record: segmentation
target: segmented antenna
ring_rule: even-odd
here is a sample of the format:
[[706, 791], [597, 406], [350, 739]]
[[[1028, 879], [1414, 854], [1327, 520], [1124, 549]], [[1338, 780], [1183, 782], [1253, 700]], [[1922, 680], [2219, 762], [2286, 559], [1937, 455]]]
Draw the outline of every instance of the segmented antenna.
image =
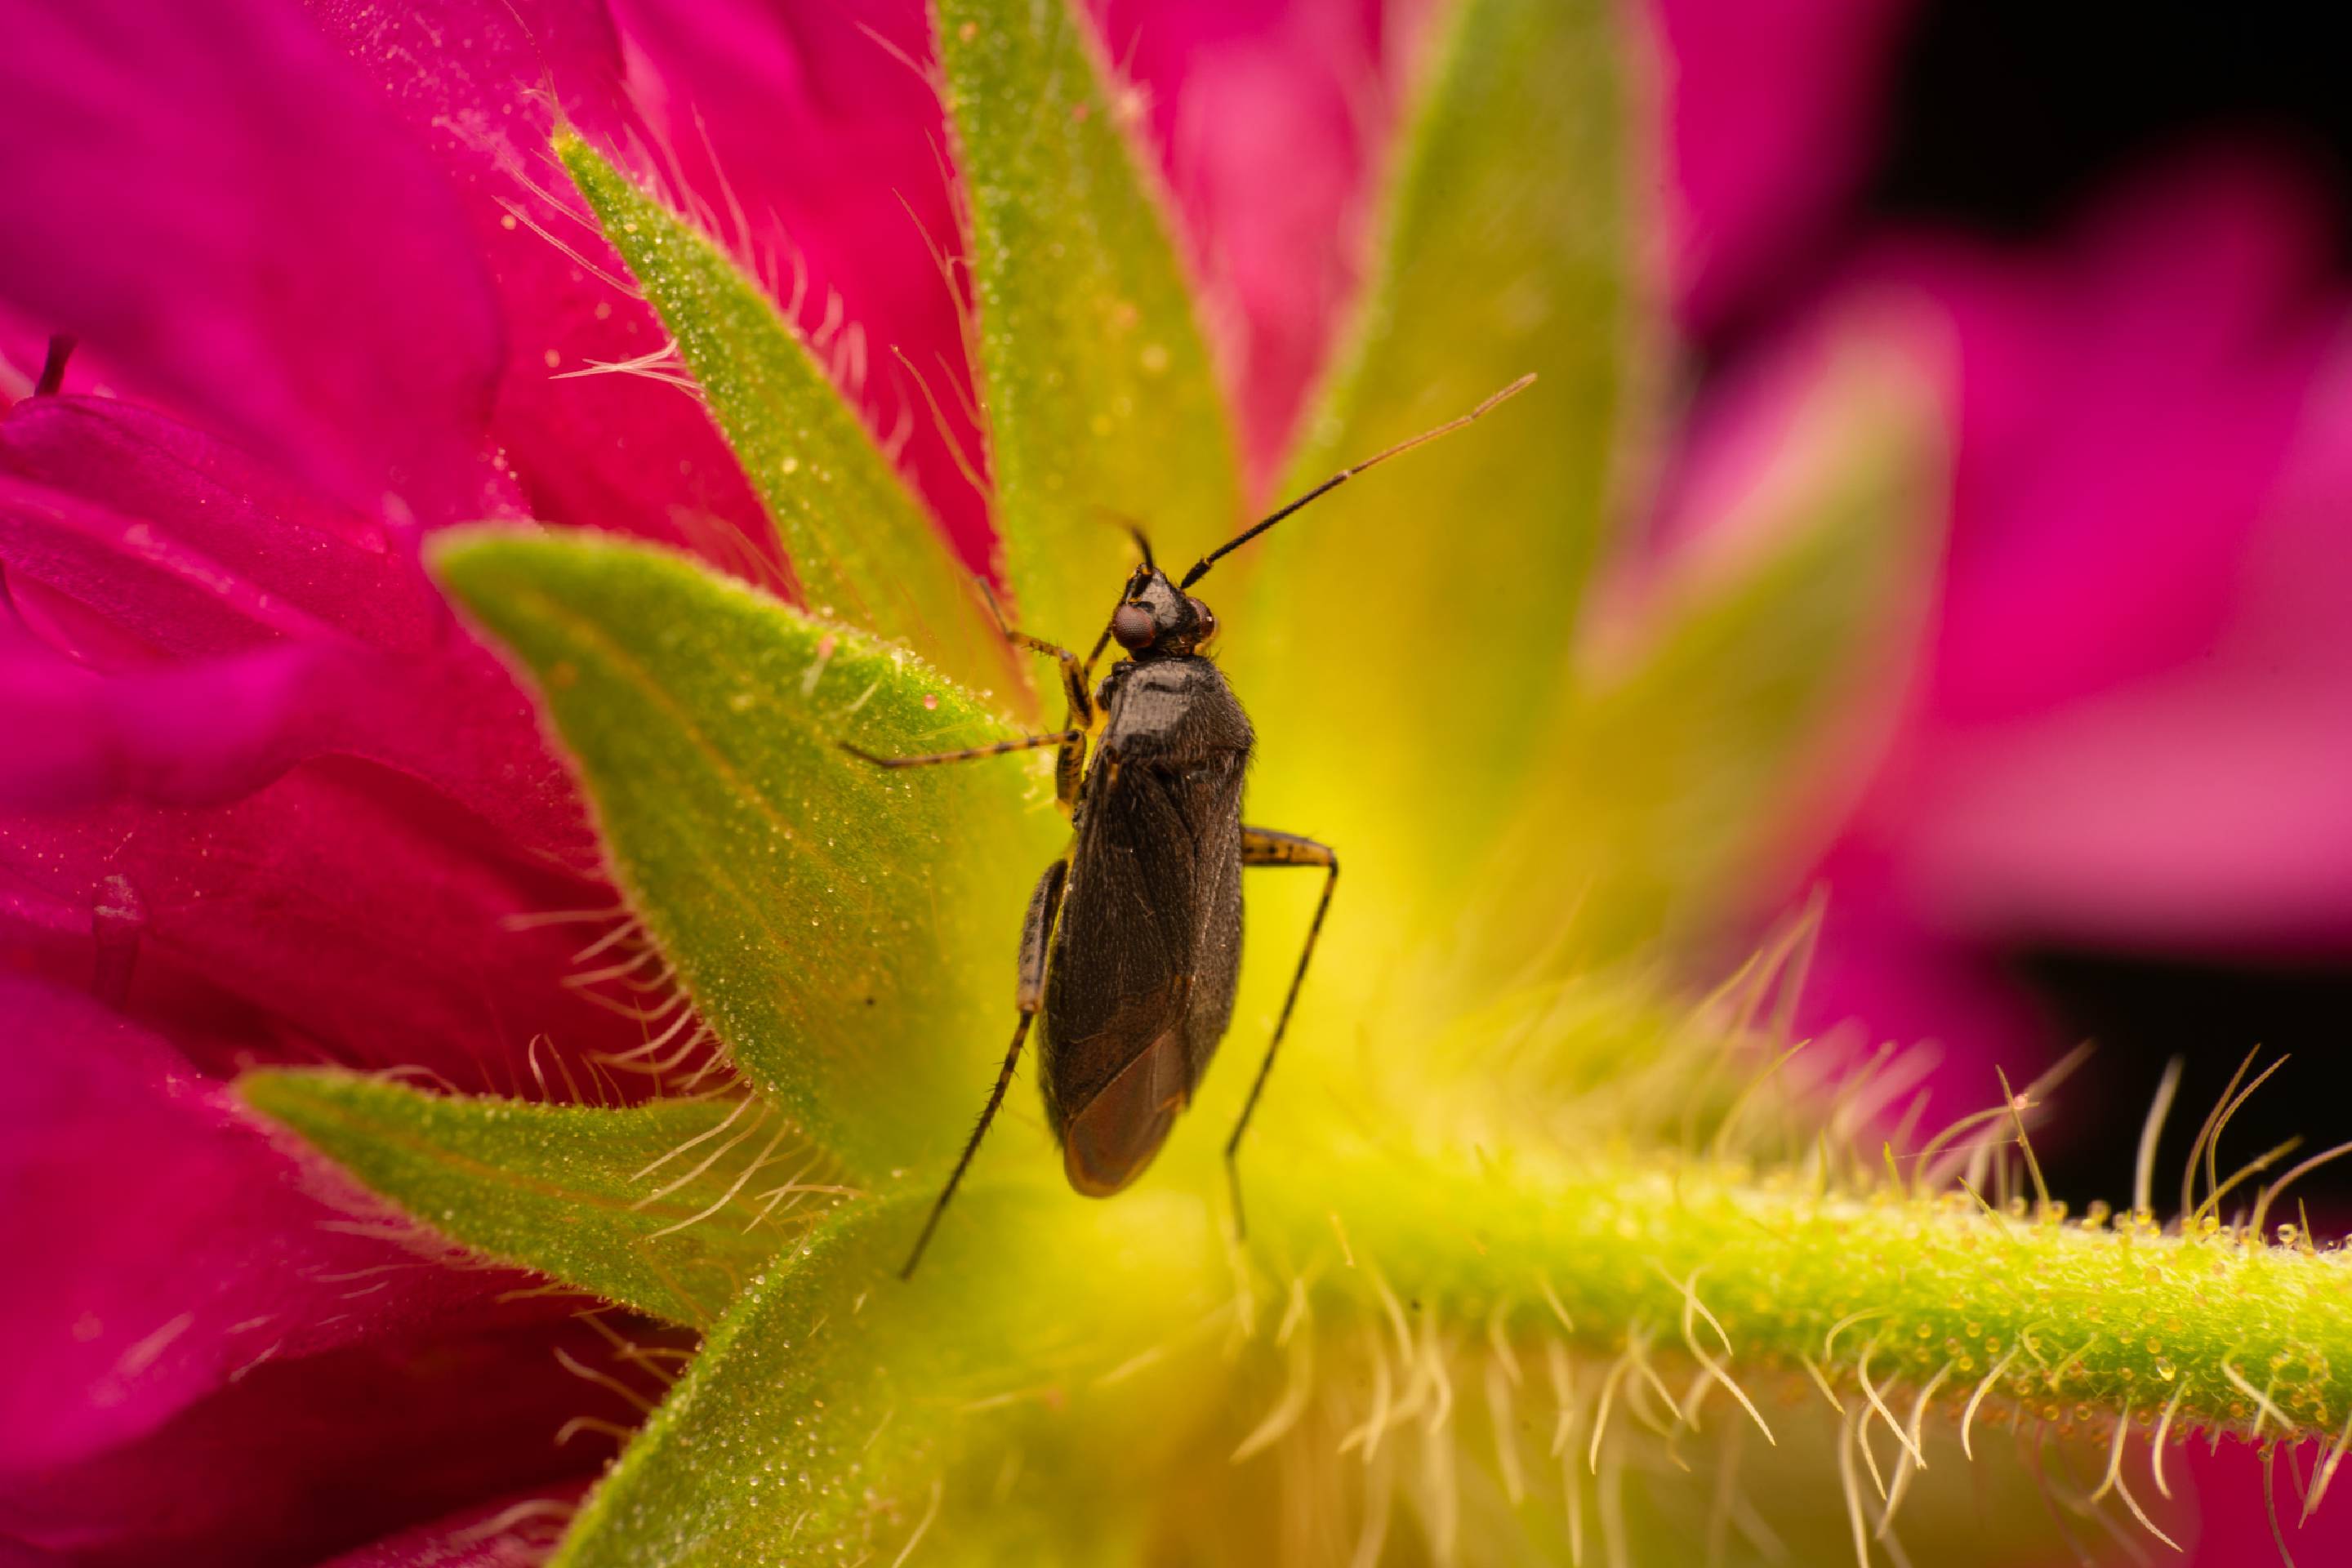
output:
[[1492, 395], [1468, 413], [1408, 438], [1333, 475], [1203, 557], [1187, 572], [1178, 587], [1187, 590], [1207, 574], [1215, 562], [1357, 475], [1422, 445], [1469, 425], [1534, 383], [1537, 375], [1530, 372]]

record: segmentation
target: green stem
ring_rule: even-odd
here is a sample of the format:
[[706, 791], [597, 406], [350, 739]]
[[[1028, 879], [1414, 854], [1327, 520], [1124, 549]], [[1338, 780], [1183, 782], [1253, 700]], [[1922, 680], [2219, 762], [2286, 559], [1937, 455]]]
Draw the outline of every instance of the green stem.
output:
[[2058, 1430], [2111, 1431], [2117, 1417], [2181, 1432], [2210, 1426], [2254, 1438], [2332, 1436], [2352, 1402], [2352, 1276], [2339, 1253], [2264, 1244], [2209, 1223], [2187, 1238], [2140, 1221], [1997, 1215], [1966, 1194], [1923, 1197], [1893, 1189], [1853, 1194], [1728, 1164], [1613, 1156], [1559, 1173], [1339, 1159], [1313, 1196], [1295, 1190], [1282, 1220], [1297, 1249], [1328, 1256], [1316, 1295], [1321, 1301], [1392, 1316], [1388, 1299], [1445, 1313], [1460, 1326], [1498, 1317], [1517, 1329], [1562, 1326], [1576, 1349], [1613, 1355], [1641, 1346], [1718, 1361], [1731, 1378], [1815, 1375], [1834, 1389], [1936, 1388], [1932, 1407], [1958, 1418], [2036, 1420]]

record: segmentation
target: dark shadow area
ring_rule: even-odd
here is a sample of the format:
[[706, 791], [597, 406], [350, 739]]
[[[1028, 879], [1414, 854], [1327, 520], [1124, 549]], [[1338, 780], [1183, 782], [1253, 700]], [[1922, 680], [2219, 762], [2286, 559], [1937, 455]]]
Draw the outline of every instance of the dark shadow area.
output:
[[[2280, 150], [2336, 188], [2339, 213], [2352, 211], [2352, 98], [2345, 73], [2347, 31], [2340, 8], [2303, 0], [2252, 0], [2227, 6], [2165, 0], [2053, 5], [2030, 0], [1931, 0], [1918, 14], [1892, 76], [1885, 156], [1860, 205], [1877, 216], [1939, 220], [1995, 236], [2039, 237], [2057, 226], [2111, 178], [2171, 153], [2219, 141]], [[2345, 224], [2338, 223], [2338, 257], [2347, 257]]]
[[[1891, 67], [1881, 158], [1833, 247], [1880, 224], [1930, 224], [2019, 242], [2050, 237], [2115, 183], [2197, 148], [2253, 149], [2284, 160], [2334, 195], [2336, 267], [2352, 273], [2352, 88], [2346, 78], [2347, 12], [2307, 0], [2254, 0], [2227, 7], [2180, 0], [2101, 0], [2059, 6], [2031, 0], [1926, 0]], [[2097, 1053], [2060, 1093], [2047, 1147], [2036, 1145], [2053, 1191], [2078, 1210], [2090, 1199], [2128, 1202], [2138, 1135], [2168, 1058], [2183, 1056], [2185, 1075], [2159, 1148], [2155, 1189], [2160, 1213], [2178, 1204], [2182, 1163], [2200, 1125], [2249, 1048], [2263, 1047], [2255, 1071], [2285, 1052], [2293, 1058], [2235, 1117], [2221, 1141], [2221, 1176], [2291, 1136], [2305, 1142], [2273, 1171], [2352, 1137], [2352, 961], [2303, 964], [2045, 948], [2015, 955], [2011, 969], [2049, 1015], [2057, 1045], [2093, 1038]], [[2352, 1230], [2352, 1155], [2296, 1184], [2322, 1232]], [[2237, 1189], [2251, 1200], [2260, 1177]]]
[[2257, 0], [2225, 7], [2172, 0], [2048, 5], [2031, 0], [1924, 0], [1885, 65], [1875, 165], [1842, 213], [1806, 236], [1705, 329], [1693, 352], [1697, 374], [1733, 361], [1805, 303], [1857, 242], [1885, 228], [1927, 226], [2025, 243], [2055, 235], [2112, 184], [2195, 149], [2235, 148], [2282, 161], [2333, 195], [2336, 269], [2352, 274], [2352, 95], [2343, 66], [2352, 56], [2338, 8], [2307, 0]]
[[[2292, 1058], [2233, 1117], [2220, 1141], [2221, 1178], [2289, 1137], [2305, 1141], [2268, 1173], [2275, 1176], [2303, 1158], [2352, 1138], [2352, 964], [2262, 964], [2069, 950], [2037, 950], [2014, 956], [2012, 973], [2039, 998], [2061, 1039], [2095, 1041], [2095, 1054], [2056, 1095], [2049, 1138], [2035, 1142], [2051, 1190], [2078, 1212], [2091, 1199], [2128, 1204], [2138, 1137], [2168, 1058], [2186, 1059], [2179, 1090], [2158, 1146], [2153, 1193], [2158, 1213], [2174, 1212], [2188, 1150], [2248, 1050], [2260, 1047], [2256, 1073], [2284, 1053]], [[2352, 1154], [2297, 1182], [2280, 1217], [2294, 1219], [2293, 1197], [2302, 1195], [2323, 1236], [2352, 1229]], [[2231, 1194], [2250, 1200], [2264, 1178], [2251, 1178]]]

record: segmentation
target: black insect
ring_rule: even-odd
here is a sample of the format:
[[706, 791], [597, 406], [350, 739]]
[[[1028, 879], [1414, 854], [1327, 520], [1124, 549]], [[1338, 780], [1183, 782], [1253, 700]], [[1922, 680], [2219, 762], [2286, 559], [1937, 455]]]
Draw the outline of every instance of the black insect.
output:
[[[1475, 420], [1535, 380], [1526, 375], [1465, 415], [1342, 470], [1217, 548], [1171, 584], [1138, 532], [1144, 557], [1088, 658], [998, 622], [1008, 641], [1059, 661], [1067, 707], [1065, 727], [1053, 732], [947, 753], [887, 758], [844, 747], [882, 768], [924, 767], [1056, 746], [1056, 800], [1073, 816], [1073, 844], [1042, 875], [1028, 905], [1019, 952], [1018, 1020], [994, 1088], [901, 1273], [910, 1277], [1004, 1097], [1033, 1020], [1045, 1014], [1039, 1045], [1045, 1106], [1074, 1190], [1106, 1197], [1129, 1185], [1150, 1165], [1210, 1064], [1231, 1019], [1242, 951], [1241, 870], [1258, 866], [1322, 867], [1325, 884], [1268, 1047], [1225, 1152], [1237, 1230], [1243, 1215], [1235, 1156], [1286, 1031], [1339, 872], [1335, 851], [1311, 839], [1243, 824], [1240, 796], [1255, 738], [1249, 720], [1217, 667], [1201, 651], [1218, 628], [1213, 612], [1189, 591], [1219, 559], [1360, 472]], [[1094, 666], [1114, 638], [1127, 654], [1092, 690]], [[1099, 717], [1104, 727], [1091, 768], [1087, 742]]]

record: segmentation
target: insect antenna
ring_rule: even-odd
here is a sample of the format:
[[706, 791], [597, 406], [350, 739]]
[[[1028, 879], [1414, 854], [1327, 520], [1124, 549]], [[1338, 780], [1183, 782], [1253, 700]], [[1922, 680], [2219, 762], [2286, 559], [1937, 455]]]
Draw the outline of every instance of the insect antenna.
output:
[[1129, 515], [1098, 506], [1098, 510], [1104, 518], [1121, 528], [1130, 535], [1138, 549], [1146, 570], [1156, 570], [1156, 562], [1149, 538], [1142, 524]]
[[1204, 556], [1187, 572], [1179, 585], [1180, 590], [1188, 590], [1208, 573], [1214, 563], [1352, 478], [1391, 458], [1470, 424], [1525, 389], [1538, 378], [1530, 372], [1487, 397], [1468, 413], [1402, 441], [1333, 475]]
[[[1105, 518], [1123, 528], [1129, 533], [1139, 552], [1144, 572], [1157, 572], [1156, 560], [1147, 533], [1141, 523], [1124, 514], [1105, 507], [1097, 507], [1097, 510]], [[1092, 672], [1111, 640], [1111, 624], [1108, 619], [1104, 627], [1085, 660], [1083, 669], [1085, 681], [1091, 686]], [[1124, 587], [1119, 597], [1124, 600], [1126, 594]]]

